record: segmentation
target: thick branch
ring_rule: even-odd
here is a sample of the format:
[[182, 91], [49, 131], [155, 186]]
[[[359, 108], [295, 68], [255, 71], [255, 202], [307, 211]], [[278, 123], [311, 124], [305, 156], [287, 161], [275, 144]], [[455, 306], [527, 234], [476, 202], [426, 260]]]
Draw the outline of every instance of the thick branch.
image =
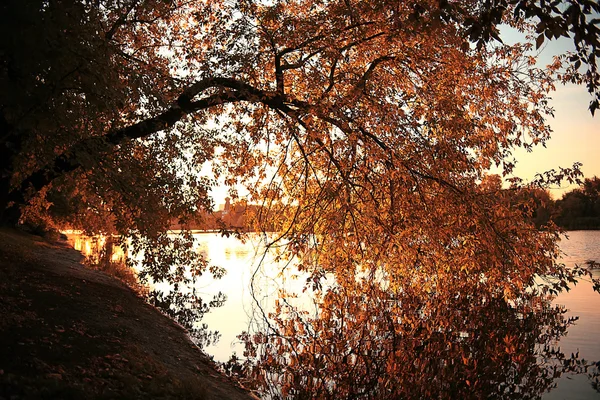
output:
[[[271, 92], [261, 90], [243, 82], [230, 78], [215, 77], [202, 80], [193, 84], [185, 90], [171, 107], [160, 114], [136, 123], [127, 127], [112, 131], [103, 136], [93, 137], [82, 141], [75, 145], [68, 151], [55, 158], [54, 161], [32, 174], [22, 182], [18, 190], [14, 190], [10, 195], [10, 201], [20, 204], [24, 204], [26, 200], [25, 194], [32, 191], [37, 192], [57, 178], [82, 166], [78, 154], [91, 152], [105, 154], [124, 141], [146, 137], [152, 134], [172, 127], [186, 116], [195, 112], [221, 104], [244, 101], [262, 103], [272, 108], [287, 112], [291, 111], [290, 107], [286, 104], [282, 96]], [[196, 100], [195, 97], [210, 88], [217, 88], [226, 89], [227, 91]]]
[[361, 78], [355, 86], [354, 91], [364, 90], [366, 83], [371, 77], [376, 67], [382, 63], [389, 61], [395, 60], [396, 58], [395, 56], [385, 55], [387, 56], [382, 56], [372, 61], [370, 65]]
[[332, 90], [335, 85], [335, 74], [339, 59], [339, 58], [336, 57], [333, 61], [333, 62], [330, 68], [328, 78], [328, 85], [321, 95], [320, 100], [324, 99], [327, 94]]
[[277, 92], [282, 95], [284, 95], [285, 91], [284, 82], [283, 69], [281, 63], [281, 55], [279, 54], [275, 54], [275, 61], [274, 59], [275, 67], [275, 72], [276, 82]]

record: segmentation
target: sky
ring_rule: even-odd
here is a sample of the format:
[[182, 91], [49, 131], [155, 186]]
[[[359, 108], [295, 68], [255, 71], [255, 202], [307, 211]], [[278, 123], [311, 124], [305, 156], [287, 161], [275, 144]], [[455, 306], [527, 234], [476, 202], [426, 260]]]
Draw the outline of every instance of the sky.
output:
[[[538, 173], [561, 167], [570, 167], [576, 162], [584, 163], [581, 169], [586, 179], [595, 176], [600, 177], [600, 112], [596, 112], [596, 116], [592, 117], [588, 109], [589, 102], [591, 98], [583, 86], [570, 85], [566, 86], [561, 85], [553, 95], [551, 104], [555, 109], [555, 117], [547, 120], [553, 131], [552, 135], [545, 148], [539, 146], [530, 153], [522, 149], [516, 152], [517, 165], [513, 174], [529, 181]], [[555, 199], [559, 199], [564, 192], [571, 190], [578, 185], [568, 186], [565, 182], [564, 186], [551, 188], [550, 192]]]
[[[519, 150], [515, 154], [518, 163], [513, 175], [528, 180], [532, 180], [536, 174], [560, 167], [570, 167], [576, 162], [580, 162], [584, 165], [580, 168], [585, 178], [600, 177], [600, 111], [596, 111], [596, 116], [593, 118], [588, 108], [592, 98], [584, 86], [571, 84], [565, 85], [557, 83], [555, 92], [551, 94], [552, 99], [550, 103], [555, 109], [554, 118], [549, 117], [548, 122], [553, 131], [551, 138], [546, 144], [546, 148], [538, 146], [530, 153], [524, 150]], [[550, 63], [554, 55], [560, 54], [574, 47], [571, 39], [561, 38], [560, 40], [546, 41], [539, 55], [538, 65], [545, 65]], [[550, 192], [555, 199], [560, 199], [564, 193], [577, 187], [577, 185], [569, 186], [566, 182], [563, 186], [550, 188]], [[519, 39], [519, 35], [508, 30], [501, 35], [505, 41], [515, 41]]]

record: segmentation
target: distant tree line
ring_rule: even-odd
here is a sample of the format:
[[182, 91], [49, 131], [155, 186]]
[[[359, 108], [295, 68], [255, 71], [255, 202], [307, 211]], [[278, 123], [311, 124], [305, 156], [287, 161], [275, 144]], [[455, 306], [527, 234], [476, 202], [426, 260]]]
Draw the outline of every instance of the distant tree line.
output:
[[546, 190], [538, 189], [528, 189], [526, 193], [522, 193], [518, 196], [528, 195], [531, 197], [532, 217], [537, 227], [545, 226], [551, 221], [563, 228], [569, 230], [591, 230], [600, 229], [600, 178], [594, 177], [592, 178], [586, 178], [580, 187], [564, 194], [560, 200], [553, 200]]

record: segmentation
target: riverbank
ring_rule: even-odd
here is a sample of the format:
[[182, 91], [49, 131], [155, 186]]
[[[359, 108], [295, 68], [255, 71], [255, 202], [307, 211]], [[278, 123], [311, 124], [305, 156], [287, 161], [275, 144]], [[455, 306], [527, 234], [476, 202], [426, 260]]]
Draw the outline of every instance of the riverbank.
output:
[[81, 254], [62, 242], [52, 242], [14, 230], [0, 229], [0, 344], [0, 399], [123, 399], [249, 399], [253, 397], [215, 369], [213, 362], [190, 341], [181, 327], [147, 304], [124, 284], [100, 272], [85, 268], [81, 263]]

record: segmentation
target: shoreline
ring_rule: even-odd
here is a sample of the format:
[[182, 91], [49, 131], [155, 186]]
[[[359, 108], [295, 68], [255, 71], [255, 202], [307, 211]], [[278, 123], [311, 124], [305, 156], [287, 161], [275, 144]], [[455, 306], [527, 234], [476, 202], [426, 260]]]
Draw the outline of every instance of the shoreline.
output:
[[183, 328], [148, 304], [124, 283], [99, 271], [89, 269], [81, 264], [82, 255], [64, 242], [52, 242], [15, 230], [0, 228], [0, 340], [3, 344], [0, 348], [0, 398], [23, 399], [36, 398], [145, 399], [149, 398], [250, 399], [257, 398], [217, 370], [212, 359], [191, 342]]

